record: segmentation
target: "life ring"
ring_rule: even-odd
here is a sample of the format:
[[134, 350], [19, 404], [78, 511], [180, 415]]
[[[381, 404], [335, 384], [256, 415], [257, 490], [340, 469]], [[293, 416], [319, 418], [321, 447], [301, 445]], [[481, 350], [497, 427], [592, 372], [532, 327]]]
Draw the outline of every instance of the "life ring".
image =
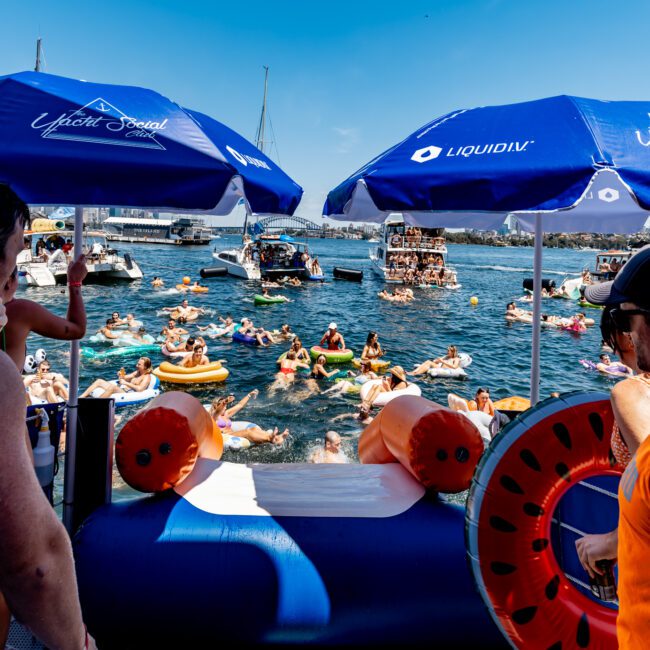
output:
[[325, 357], [327, 362], [332, 364], [339, 363], [345, 363], [351, 361], [354, 356], [353, 350], [345, 349], [331, 350], [317, 346], [312, 346], [310, 349], [310, 357], [315, 361], [321, 354]]
[[[421, 389], [416, 383], [409, 383], [406, 388], [402, 389], [379, 393], [373, 402], [373, 406], [383, 406], [399, 396], [407, 395], [421, 397]], [[373, 386], [380, 385], [383, 379], [366, 381], [361, 388], [360, 395], [361, 401], [365, 400]]]
[[466, 543], [470, 566], [479, 591], [494, 621], [513, 646], [521, 648], [566, 648], [581, 647], [616, 648], [616, 611], [599, 604], [579, 591], [565, 575], [556, 558], [551, 543], [551, 521], [559, 501], [571, 487], [595, 475], [620, 475], [610, 445], [613, 420], [608, 394], [576, 392], [557, 398], [548, 399], [520, 416], [495, 437], [479, 463], [470, 490], [467, 506]]
[[[192, 311], [189, 316], [185, 317], [185, 322], [191, 322], [197, 320], [199, 316], [198, 312]], [[178, 320], [181, 315], [178, 310], [173, 310], [169, 316], [172, 320]], [[169, 314], [165, 313], [163, 315], [167, 316]]]
[[175, 365], [165, 361], [152, 372], [162, 381], [180, 384], [197, 384], [217, 382], [222, 382], [226, 380], [229, 374], [228, 370], [222, 366], [220, 362], [213, 362], [203, 366], [197, 366], [190, 368], [186, 368]]

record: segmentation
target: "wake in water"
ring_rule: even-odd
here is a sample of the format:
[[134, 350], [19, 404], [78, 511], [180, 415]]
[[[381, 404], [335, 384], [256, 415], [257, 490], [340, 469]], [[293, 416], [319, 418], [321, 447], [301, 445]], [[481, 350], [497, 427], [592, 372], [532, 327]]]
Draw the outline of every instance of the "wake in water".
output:
[[[456, 263], [452, 266], [459, 267], [470, 267], [476, 269], [482, 269], [499, 271], [504, 272], [515, 272], [519, 273], [523, 272], [533, 274], [533, 268], [515, 267], [496, 265], [478, 265], [466, 263]], [[573, 276], [580, 276], [580, 273], [542, 269], [542, 273], [546, 275]]]

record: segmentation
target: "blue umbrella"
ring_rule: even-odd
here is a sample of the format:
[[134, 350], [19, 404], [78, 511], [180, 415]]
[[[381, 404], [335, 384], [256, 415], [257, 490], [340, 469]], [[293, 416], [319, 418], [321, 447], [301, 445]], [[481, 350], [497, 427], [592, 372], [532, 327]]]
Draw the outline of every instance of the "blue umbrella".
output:
[[541, 313], [541, 263], [542, 231], [637, 232], [645, 225], [650, 209], [650, 102], [612, 102], [562, 96], [523, 103], [456, 111], [433, 121], [372, 160], [328, 194], [323, 214], [338, 220], [382, 222], [390, 212], [403, 212], [406, 223], [426, 227], [448, 227], [499, 228], [508, 214], [514, 214], [524, 230], [535, 230], [535, 286], [531, 392], [533, 404], [539, 398], [539, 321]]
[[303, 190], [257, 148], [232, 130], [208, 116], [184, 108], [151, 90], [135, 87], [90, 83], [42, 73], [22, 72], [0, 78], [0, 182], [7, 183], [28, 203], [46, 205], [66, 204], [71, 205], [141, 207], [174, 210], [203, 210], [213, 214], [228, 214], [242, 197], [251, 213], [294, 214]]
[[[303, 190], [259, 150], [232, 130], [204, 114], [185, 109], [154, 91], [135, 87], [90, 83], [42, 73], [22, 72], [0, 78], [0, 183], [8, 184], [27, 203], [43, 205], [64, 204], [75, 205], [75, 251], [80, 251], [83, 216], [82, 206], [119, 206], [163, 209], [182, 212], [200, 210], [212, 214], [228, 214], [243, 198], [248, 213], [294, 214]], [[70, 417], [66, 442], [66, 472], [64, 522], [71, 529], [76, 447], [76, 417]], [[71, 343], [69, 407], [75, 409], [78, 387], [79, 341]]]

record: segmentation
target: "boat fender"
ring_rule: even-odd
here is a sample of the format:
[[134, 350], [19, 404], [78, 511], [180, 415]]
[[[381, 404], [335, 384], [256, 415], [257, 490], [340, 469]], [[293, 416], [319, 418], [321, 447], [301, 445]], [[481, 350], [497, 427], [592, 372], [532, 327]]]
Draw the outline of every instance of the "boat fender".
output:
[[400, 396], [389, 402], [362, 433], [359, 440], [359, 457], [362, 464], [381, 464], [399, 462], [427, 489], [448, 493], [456, 493], [468, 489], [477, 463], [485, 447], [476, 426], [463, 415], [420, 397], [412, 396]]
[[581, 647], [616, 648], [616, 611], [586, 596], [567, 578], [556, 557], [550, 537], [552, 521], [557, 505], [570, 488], [596, 475], [616, 475], [621, 474], [610, 447], [613, 418], [608, 394], [603, 393], [574, 392], [558, 398], [547, 399], [512, 422], [496, 437], [479, 462], [469, 493], [466, 522], [466, 543], [469, 562], [477, 587], [494, 621], [515, 648], [540, 648]]
[[220, 277], [226, 276], [228, 272], [226, 267], [207, 267], [200, 269], [199, 273], [202, 279]]
[[219, 460], [223, 452], [223, 438], [217, 426], [198, 400], [190, 395], [179, 390], [159, 395], [127, 422], [120, 432], [116, 444], [116, 461], [119, 472], [128, 485], [142, 492], [160, 492], [180, 484], [192, 470], [198, 457]]

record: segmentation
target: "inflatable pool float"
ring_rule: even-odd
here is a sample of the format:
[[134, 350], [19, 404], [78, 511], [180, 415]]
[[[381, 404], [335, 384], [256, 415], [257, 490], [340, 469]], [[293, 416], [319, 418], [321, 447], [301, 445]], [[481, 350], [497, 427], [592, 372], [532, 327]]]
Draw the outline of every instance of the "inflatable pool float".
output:
[[579, 300], [577, 304], [581, 307], [583, 308], [604, 309], [604, 305], [599, 305], [593, 304], [585, 300]]
[[[183, 358], [187, 355], [193, 353], [190, 351], [180, 351], [170, 352], [164, 344], [160, 346], [156, 346], [164, 356], [171, 358]], [[204, 354], [208, 354], [208, 346], [206, 345], [202, 347], [204, 347]]]
[[[163, 315], [170, 318], [177, 321], [180, 316], [180, 312], [177, 310], [173, 310], [170, 315], [167, 311]], [[197, 320], [199, 316], [199, 312], [191, 312], [190, 316], [186, 317], [185, 322], [191, 322]]]
[[428, 371], [428, 375], [432, 377], [466, 377], [467, 375], [464, 369], [472, 364], [472, 357], [465, 353], [459, 353], [460, 363], [460, 367], [455, 369], [449, 368], [430, 368]]
[[286, 298], [282, 297], [271, 297], [273, 296], [266, 297], [260, 294], [256, 294], [254, 297], [254, 305], [262, 305], [282, 303], [287, 302]]
[[138, 345], [118, 347], [115, 346], [106, 350], [97, 351], [93, 348], [87, 347], [81, 347], [81, 355], [86, 358], [93, 359], [101, 359], [116, 356], [120, 356], [141, 355], [145, 356], [160, 349], [159, 344], [141, 344], [143, 345]]
[[[132, 405], [142, 404], [158, 396], [161, 392], [159, 379], [152, 375], [150, 381], [149, 386], [146, 390], [140, 391], [132, 391], [124, 393], [115, 394], [110, 397], [115, 403], [115, 408], [119, 408]], [[94, 398], [98, 398], [104, 393], [103, 389], [97, 388], [90, 394]], [[109, 383], [118, 384], [118, 379]]]
[[[152, 404], [123, 427], [115, 445], [119, 468], [125, 480], [160, 494], [102, 506], [86, 520], [74, 539], [76, 568], [85, 621], [100, 647], [185, 647], [206, 648], [225, 643], [328, 644], [439, 644], [443, 647], [458, 647], [460, 639], [476, 648], [506, 648], [475, 592], [463, 552], [464, 507], [437, 499], [433, 491], [440, 485], [448, 491], [466, 489], [483, 446], [474, 428], [461, 417], [421, 400], [425, 405], [406, 405], [407, 427], [395, 435], [391, 418], [376, 418], [379, 426], [364, 434], [366, 454], [383, 457], [362, 464], [249, 464], [220, 462], [209, 443], [213, 440], [212, 423], [204, 423], [209, 434], [200, 436], [193, 424], [201, 416], [189, 412], [184, 421], [165, 403]], [[244, 626], [231, 609], [218, 603], [264, 603]], [[183, 597], [169, 598], [169, 590], [182, 589]], [[186, 461], [176, 472], [171, 461]], [[179, 623], [160, 626], [160, 619]], [[431, 588], [443, 582], [445, 590]]]
[[162, 381], [170, 383], [183, 384], [198, 384], [218, 382], [222, 382], [226, 380], [229, 374], [228, 370], [222, 366], [220, 362], [212, 362], [206, 365], [190, 368], [186, 368], [175, 365], [165, 361], [152, 372]]
[[[377, 372], [381, 372], [387, 370], [391, 363], [391, 362], [387, 360], [377, 359], [370, 360], [371, 366], [371, 370]], [[361, 368], [362, 362], [361, 358], [352, 358], [352, 364], [357, 368]]]
[[[246, 335], [242, 333], [237, 329], [232, 336], [233, 341], [249, 345], [259, 346], [258, 340], [254, 337]], [[262, 339], [266, 343], [270, 342], [266, 336]]]
[[188, 291], [194, 293], [206, 293], [210, 290], [208, 287], [200, 286], [189, 286], [181, 284], [177, 284], [175, 288], [179, 291]]
[[111, 341], [114, 347], [129, 347], [127, 346], [135, 347], [145, 345], [150, 345], [155, 344], [155, 338], [149, 334], [144, 334], [141, 339], [136, 338], [130, 333], [126, 332], [119, 338]]
[[306, 278], [310, 281], [317, 282], [324, 282], [325, 276], [322, 274], [313, 274], [315, 275], [311, 275]]
[[143, 327], [143, 322], [139, 320], [133, 320], [131, 324], [124, 323], [119, 325], [115, 325], [114, 328], [119, 329], [137, 329], [141, 327]]
[[[617, 476], [621, 473], [609, 447], [613, 421], [608, 395], [601, 393], [572, 393], [557, 399], [552, 398], [537, 405], [505, 427], [495, 438], [479, 463], [470, 491], [467, 507], [467, 554], [477, 585], [493, 619], [514, 648], [616, 648], [616, 610], [608, 608], [590, 594], [588, 577], [579, 563], [574, 542], [582, 534], [614, 529], [617, 513]], [[592, 479], [596, 474], [611, 475]]]
[[[583, 359], [578, 362], [586, 369], [599, 372], [604, 376], [617, 377], [623, 378], [632, 376], [626, 366], [620, 363], [615, 362], [605, 367], [608, 372], [601, 372], [597, 366], [598, 364], [590, 360]], [[618, 373], [616, 376], [609, 373]]]
[[314, 361], [322, 354], [326, 359], [327, 363], [333, 364], [340, 363], [345, 363], [350, 361], [353, 359], [354, 355], [353, 351], [348, 349], [330, 350], [317, 346], [310, 347], [310, 356]]
[[513, 412], [522, 412], [527, 410], [531, 407], [530, 399], [518, 396], [511, 396], [498, 400], [493, 403], [495, 409], [500, 411]]
[[[402, 396], [421, 396], [421, 389], [416, 383], [409, 383], [405, 389], [379, 393], [373, 402], [372, 406], [384, 406], [396, 398]], [[361, 388], [360, 395], [361, 401], [365, 400], [373, 386], [380, 385], [383, 379], [366, 381]]]

